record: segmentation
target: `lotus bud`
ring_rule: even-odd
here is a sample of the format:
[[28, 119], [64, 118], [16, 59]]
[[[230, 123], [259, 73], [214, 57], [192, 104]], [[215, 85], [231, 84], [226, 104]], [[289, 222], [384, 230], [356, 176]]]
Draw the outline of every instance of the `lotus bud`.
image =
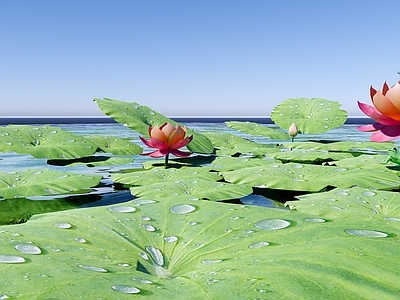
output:
[[296, 123], [292, 123], [290, 127], [289, 126], [288, 134], [293, 138], [298, 134], [298, 130], [295, 124]]

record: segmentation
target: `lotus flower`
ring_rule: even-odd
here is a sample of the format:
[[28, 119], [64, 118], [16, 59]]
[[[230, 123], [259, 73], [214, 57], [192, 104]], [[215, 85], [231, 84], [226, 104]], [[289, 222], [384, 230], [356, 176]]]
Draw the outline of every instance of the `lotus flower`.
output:
[[392, 141], [400, 136], [400, 81], [390, 88], [388, 86], [386, 82], [383, 85], [382, 91], [376, 90], [371, 86], [370, 91], [371, 100], [374, 106], [367, 105], [358, 101], [359, 108], [368, 116], [373, 119], [376, 123], [369, 125], [360, 126], [357, 129], [364, 132], [375, 132], [370, 136], [371, 141], [380, 142]]
[[147, 140], [140, 136], [140, 138], [145, 145], [151, 148], [156, 148], [157, 150], [147, 153], [142, 153], [142, 155], [148, 155], [156, 158], [165, 156], [165, 168], [168, 163], [168, 157], [170, 153], [176, 156], [181, 157], [186, 157], [190, 155], [190, 152], [184, 152], [177, 149], [184, 147], [189, 144], [192, 140], [194, 136], [186, 137], [186, 126], [182, 127], [178, 125], [175, 126], [169, 123], [165, 123], [159, 127], [160, 126], [149, 127], [148, 132], [151, 139]]

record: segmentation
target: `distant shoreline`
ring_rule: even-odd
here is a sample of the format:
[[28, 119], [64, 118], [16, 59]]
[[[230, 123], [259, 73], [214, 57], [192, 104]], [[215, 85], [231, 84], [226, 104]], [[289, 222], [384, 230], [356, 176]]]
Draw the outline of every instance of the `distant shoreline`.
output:
[[[95, 117], [91, 116], [85, 117], [86, 116], [78, 117], [73, 116], [61, 117], [41, 116], [43, 117], [0, 117], [0, 125], [4, 125], [15, 124], [19, 125], [24, 124], [99, 124], [116, 123], [114, 120], [106, 116], [101, 116]], [[246, 121], [264, 124], [273, 124], [273, 123], [270, 117], [225, 116], [206, 117], [204, 116], [178, 116], [174, 117], [168, 117], [178, 122], [185, 123], [193, 122], [210, 123], [220, 123], [228, 121]], [[373, 122], [369, 117], [349, 117], [344, 124], [368, 124]]]

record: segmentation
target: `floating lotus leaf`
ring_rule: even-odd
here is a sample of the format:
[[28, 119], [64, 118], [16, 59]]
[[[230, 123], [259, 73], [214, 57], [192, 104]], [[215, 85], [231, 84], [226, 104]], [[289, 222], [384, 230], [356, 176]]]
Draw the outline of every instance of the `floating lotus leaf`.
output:
[[375, 143], [377, 142], [365, 142], [351, 141], [349, 142], [334, 142], [330, 143], [308, 142], [303, 142], [283, 143], [282, 145], [287, 148], [300, 149], [327, 150], [325, 151], [340, 151], [363, 152], [367, 151], [371, 152], [371, 150], [380, 151], [386, 151], [390, 148], [392, 148], [394, 144], [389, 142]]
[[364, 154], [359, 156], [351, 158], [343, 159], [344, 160], [334, 162], [336, 166], [345, 167], [352, 167], [369, 169], [372, 168], [381, 168], [384, 166], [395, 166], [397, 165], [393, 163], [389, 163], [385, 164], [385, 162], [388, 156], [386, 155], [368, 155]]
[[[125, 102], [107, 98], [101, 99], [97, 98], [93, 100], [98, 104], [100, 109], [106, 114], [118, 122], [136, 131], [144, 136], [148, 136], [148, 127], [150, 126], [161, 125], [168, 122], [174, 125], [178, 123], [157, 112], [146, 106], [142, 106], [135, 102]], [[214, 148], [210, 140], [201, 133], [188, 129], [187, 131], [188, 135], [193, 135], [193, 141], [186, 146], [191, 152], [205, 153], [213, 153]]]
[[233, 134], [228, 133], [216, 132], [208, 132], [204, 134], [209, 138], [217, 149], [217, 154], [221, 155], [223, 154], [227, 155], [248, 154], [252, 154], [256, 156], [262, 156], [267, 153], [280, 151], [275, 145], [269, 144], [260, 144], [243, 138]]
[[211, 165], [213, 170], [224, 171], [229, 171], [242, 169], [252, 167], [264, 167], [269, 168], [273, 164], [281, 164], [281, 161], [275, 160], [275, 159], [254, 157], [249, 158], [245, 157], [237, 157], [223, 156], [219, 156], [213, 161]]
[[292, 163], [285, 164], [272, 164], [264, 166], [252, 167], [230, 171], [222, 171], [221, 173], [226, 181], [237, 184], [246, 184], [255, 187], [262, 187], [266, 188], [287, 190], [317, 192], [329, 186], [340, 187], [345, 188], [353, 186], [357, 186], [367, 188], [372, 188], [389, 190], [396, 189], [400, 186], [400, 179], [395, 173], [383, 167], [371, 169], [357, 168], [347, 168], [328, 166], [322, 166]]
[[251, 135], [265, 136], [275, 140], [285, 140], [289, 138], [288, 134], [279, 130], [275, 128], [268, 127], [264, 125], [253, 122], [246, 122], [232, 121], [228, 121], [230, 122], [225, 122], [228, 127]]
[[69, 173], [43, 169], [44, 170], [28, 170], [4, 173], [0, 173], [0, 198], [11, 199], [11, 198], [37, 196], [53, 195], [64, 194], [96, 186], [100, 183], [101, 176], [97, 176]]
[[284, 163], [289, 162], [308, 163], [317, 164], [321, 164], [325, 162], [334, 161], [349, 158], [353, 158], [353, 155], [349, 153], [342, 153], [322, 151], [302, 150], [297, 150], [295, 149], [291, 151], [278, 152], [274, 153], [270, 153], [267, 155]]
[[198, 178], [196, 179], [184, 179], [172, 181], [167, 181], [159, 183], [150, 184], [143, 186], [130, 187], [131, 194], [137, 197], [163, 197], [167, 199], [171, 197], [182, 195], [189, 195], [195, 199], [208, 199], [214, 201], [220, 201], [240, 198], [252, 193], [252, 189], [250, 186], [242, 184], [233, 184], [208, 180]]
[[296, 197], [301, 201], [294, 201], [288, 202], [285, 204], [299, 211], [305, 212], [326, 218], [337, 219], [345, 216], [354, 217], [360, 215], [368, 217], [380, 217], [388, 221], [397, 221], [400, 229], [400, 194], [397, 192], [382, 191], [355, 187], [347, 189], [335, 189], [328, 192], [298, 196]]
[[97, 145], [100, 150], [107, 153], [111, 153], [115, 155], [132, 155], [141, 153], [144, 150], [140, 146], [136, 144], [131, 142], [127, 139], [110, 136], [89, 136], [87, 138]]
[[135, 172], [127, 173], [114, 173], [111, 177], [114, 182], [117, 182], [125, 185], [132, 186], [142, 185], [146, 186], [150, 184], [158, 183], [162, 183], [168, 181], [175, 181], [183, 179], [202, 179], [214, 181], [220, 180], [223, 178], [215, 172], [210, 172], [210, 169], [206, 168], [187, 168], [175, 169], [171, 168], [167, 169], [161, 168], [155, 168], [150, 170], [139, 170]]
[[[122, 165], [128, 165], [132, 163], [134, 158], [130, 157], [116, 157], [110, 156], [112, 157], [102, 156], [90, 156], [92, 157], [88, 157], [83, 160], [77, 160], [68, 164], [68, 166], [72, 166], [85, 165], [88, 167], [107, 167], [116, 166], [120, 167]], [[58, 165], [57, 164], [51, 161], [49, 163]]]
[[0, 152], [13, 152], [25, 154], [29, 154], [37, 158], [58, 159], [73, 159], [91, 155], [96, 152], [97, 146], [81, 136], [76, 134], [65, 131], [58, 127], [46, 126], [12, 125], [0, 128]]
[[398, 252], [398, 240], [392, 237], [400, 234], [399, 228], [391, 222], [377, 218], [342, 218], [329, 223], [309, 215], [292, 211], [200, 201], [184, 202], [171, 198], [164, 201], [134, 200], [123, 204], [37, 215], [25, 224], [3, 226], [0, 235], [0, 275], [2, 279], [2, 297], [17, 299], [126, 299], [130, 298], [141, 299], [312, 299], [396, 299], [400, 292], [398, 282], [400, 277]]
[[310, 99], [304, 98], [289, 98], [276, 106], [271, 113], [271, 118], [275, 124], [277, 124], [280, 128], [288, 130], [291, 124], [294, 122], [302, 134], [320, 134], [332, 129], [341, 127], [347, 119], [347, 111], [340, 109], [341, 105], [340, 103], [320, 98], [314, 98]]

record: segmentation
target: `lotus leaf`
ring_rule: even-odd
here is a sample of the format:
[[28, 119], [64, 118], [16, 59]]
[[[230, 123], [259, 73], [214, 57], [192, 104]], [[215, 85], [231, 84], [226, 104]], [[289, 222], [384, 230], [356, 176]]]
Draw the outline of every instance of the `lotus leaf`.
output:
[[29, 154], [37, 158], [56, 159], [73, 159], [91, 155], [96, 152], [97, 146], [81, 136], [76, 134], [65, 131], [58, 127], [46, 126], [12, 125], [8, 125], [8, 126], [0, 128], [0, 152], [13, 152], [25, 154]]
[[139, 170], [135, 172], [127, 173], [116, 173], [112, 174], [112, 180], [119, 183], [130, 186], [144, 185], [146, 186], [150, 184], [166, 182], [167, 181], [175, 181], [183, 179], [202, 179], [214, 181], [220, 180], [223, 178], [215, 172], [210, 172], [210, 169], [204, 168], [189, 168], [175, 169], [155, 168], [150, 170]]
[[111, 136], [90, 136], [85, 138], [87, 138], [97, 145], [100, 150], [107, 153], [111, 153], [115, 155], [132, 155], [141, 153], [143, 149], [138, 145], [129, 141], [129, 139], [120, 138]]
[[385, 190], [397, 189], [400, 185], [400, 179], [395, 173], [389, 170], [384, 167], [371, 169], [355, 168], [344, 168], [340, 167], [311, 165], [294, 163], [289, 163], [285, 164], [273, 164], [265, 166], [252, 167], [229, 171], [220, 172], [226, 181], [237, 184], [246, 184], [255, 187], [300, 191], [318, 192], [327, 187], [332, 186], [345, 188], [353, 186], [357, 186], [366, 188], [387, 189]]
[[100, 183], [101, 176], [96, 176], [80, 174], [61, 172], [44, 169], [42, 170], [27, 170], [4, 173], [0, 173], [0, 198], [7, 199], [22, 197], [67, 194], [76, 191], [93, 187]]
[[200, 178], [194, 179], [184, 179], [172, 181], [167, 181], [160, 183], [150, 184], [143, 186], [130, 187], [131, 194], [137, 197], [155, 197], [159, 198], [162, 197], [166, 199], [181, 195], [189, 195], [194, 199], [208, 199], [212, 201], [219, 201], [240, 198], [248, 195], [252, 193], [252, 189], [250, 186], [243, 184], [233, 184], [202, 179]]
[[[400, 272], [397, 266], [400, 260], [392, 254], [398, 250], [398, 239], [390, 237], [400, 233], [390, 222], [377, 218], [344, 218], [329, 222], [322, 222], [307, 214], [284, 210], [200, 201], [184, 202], [171, 198], [158, 202], [147, 200], [133, 200], [124, 204], [36, 215], [25, 224], [3, 226], [0, 235], [0, 270], [3, 298], [26, 299], [145, 299], [243, 299], [395, 299], [400, 292], [398, 284]], [[367, 228], [360, 225], [368, 223]]]
[[[143, 106], [135, 102], [125, 102], [108, 98], [100, 99], [97, 98], [93, 100], [98, 104], [100, 109], [106, 114], [118, 122], [128, 127], [145, 136], [147, 136], [149, 126], [161, 125], [168, 122], [174, 125], [178, 123], [157, 112], [146, 106]], [[190, 151], [200, 153], [213, 153], [214, 148], [210, 140], [201, 133], [188, 129], [187, 131], [188, 135], [193, 135], [193, 140], [187, 147]]]
[[295, 123], [301, 134], [320, 134], [332, 129], [341, 127], [347, 119], [347, 111], [340, 109], [341, 105], [340, 103], [320, 98], [314, 98], [310, 99], [304, 98], [289, 98], [276, 106], [271, 113], [271, 118], [275, 124], [277, 124], [280, 128], [288, 130], [291, 124]]

